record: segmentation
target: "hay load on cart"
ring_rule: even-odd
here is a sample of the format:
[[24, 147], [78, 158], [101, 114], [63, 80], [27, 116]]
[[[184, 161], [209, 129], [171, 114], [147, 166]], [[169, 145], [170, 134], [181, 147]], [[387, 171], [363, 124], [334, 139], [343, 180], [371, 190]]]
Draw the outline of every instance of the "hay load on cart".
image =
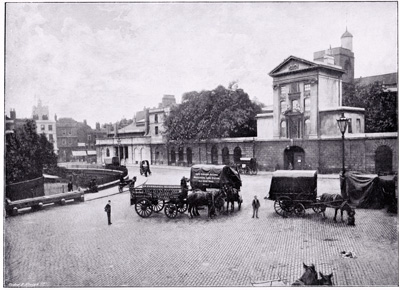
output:
[[220, 189], [224, 185], [229, 185], [238, 190], [240, 190], [242, 183], [239, 172], [229, 166], [223, 165], [199, 164], [191, 167], [190, 184], [193, 190], [198, 189], [205, 191], [208, 188]]

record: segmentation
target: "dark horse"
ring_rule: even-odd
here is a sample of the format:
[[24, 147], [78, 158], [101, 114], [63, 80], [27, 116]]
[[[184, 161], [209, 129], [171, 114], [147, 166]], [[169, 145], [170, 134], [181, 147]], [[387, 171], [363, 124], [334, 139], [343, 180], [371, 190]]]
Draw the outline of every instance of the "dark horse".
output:
[[200, 190], [194, 190], [188, 194], [187, 200], [188, 204], [188, 211], [190, 215], [190, 218], [193, 218], [193, 216], [199, 216], [199, 214], [197, 208], [199, 206], [207, 206], [208, 208], [208, 217], [211, 218], [213, 214], [214, 216], [215, 214], [215, 205], [220, 203], [219, 200], [224, 198], [225, 197], [223, 191], [211, 192], [210, 190], [209, 192]]
[[235, 211], [234, 210], [234, 203], [235, 201], [238, 202], [238, 210], [240, 210], [242, 201], [242, 199], [239, 193], [238, 189], [237, 189], [230, 185], [224, 185], [223, 184], [222, 189], [225, 193], [226, 197], [226, 201], [227, 205], [226, 212], [230, 211], [229, 210], [229, 204], [231, 204], [231, 212]]
[[292, 286], [296, 286], [315, 285], [319, 285], [318, 277], [318, 273], [316, 272], [315, 267], [313, 264], [310, 266], [308, 266], [303, 263], [303, 267], [305, 270], [305, 271], [301, 277], [292, 284]]
[[341, 220], [343, 223], [343, 211], [346, 211], [348, 215], [348, 225], [354, 225], [355, 217], [354, 219], [355, 211], [346, 200], [344, 200], [342, 196], [339, 194], [335, 194], [323, 193], [320, 199], [320, 205], [319, 205], [324, 218], [326, 218], [325, 213], [325, 211], [327, 207], [334, 208], [335, 210], [334, 220], [336, 223], [336, 218], [338, 210], [340, 209], [341, 213]]
[[332, 279], [333, 273], [329, 274], [330, 275], [325, 275], [320, 272], [319, 273], [321, 277], [321, 279], [318, 279], [319, 285], [326, 286], [332, 286], [333, 284]]

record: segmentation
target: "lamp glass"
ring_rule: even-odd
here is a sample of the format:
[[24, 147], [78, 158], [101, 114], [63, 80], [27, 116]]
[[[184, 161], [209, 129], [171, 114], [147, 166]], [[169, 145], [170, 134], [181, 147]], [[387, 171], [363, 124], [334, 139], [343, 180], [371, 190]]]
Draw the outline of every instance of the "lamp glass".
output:
[[343, 112], [342, 115], [338, 120], [337, 118], [337, 122], [341, 133], [343, 134], [345, 133], [347, 128], [348, 121], [347, 117], [346, 119]]

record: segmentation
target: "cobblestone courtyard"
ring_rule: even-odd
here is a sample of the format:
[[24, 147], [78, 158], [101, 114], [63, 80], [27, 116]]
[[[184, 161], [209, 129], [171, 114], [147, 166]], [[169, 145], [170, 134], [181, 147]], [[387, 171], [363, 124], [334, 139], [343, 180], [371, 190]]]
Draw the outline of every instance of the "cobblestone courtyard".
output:
[[[264, 199], [268, 192], [271, 178], [270, 174], [263, 173], [256, 176], [243, 176], [242, 193], [244, 200], [241, 210], [209, 220], [205, 210], [201, 211], [201, 218], [189, 219], [185, 213], [172, 220], [168, 219], [163, 212], [153, 215], [147, 219], [139, 217], [129, 202], [128, 192], [90, 201], [50, 207], [38, 212], [30, 212], [4, 219], [4, 285], [17, 287], [26, 286], [50, 287], [55, 286], [250, 286], [255, 282], [275, 280], [291, 283], [301, 276], [303, 270], [302, 263], [315, 264], [316, 270], [326, 274], [333, 273], [334, 284], [338, 286], [398, 286], [398, 215], [387, 214], [386, 210], [356, 210], [356, 227], [351, 227], [341, 222], [333, 223], [334, 210], [328, 208], [326, 221], [309, 209], [305, 217], [282, 218], [274, 212], [273, 201]], [[182, 175], [189, 176], [189, 168], [154, 168], [147, 184], [178, 184]], [[320, 176], [318, 183], [318, 193], [339, 191], [339, 180]], [[260, 219], [252, 219], [251, 200], [256, 193], [261, 202]], [[112, 202], [112, 225], [108, 226], [104, 206], [109, 198]], [[353, 251], [357, 258], [341, 258], [340, 251]], [[105, 190], [110, 194], [118, 191], [115, 187]], [[130, 177], [138, 174], [136, 169], [130, 169]]]

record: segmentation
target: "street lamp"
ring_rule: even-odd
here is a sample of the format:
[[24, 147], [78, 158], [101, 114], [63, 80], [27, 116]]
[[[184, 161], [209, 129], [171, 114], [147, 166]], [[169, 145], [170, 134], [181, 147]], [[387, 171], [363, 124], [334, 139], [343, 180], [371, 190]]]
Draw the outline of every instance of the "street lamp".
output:
[[343, 176], [345, 172], [345, 154], [344, 139], [344, 135], [346, 131], [349, 119], [345, 117], [343, 111], [341, 116], [337, 121], [340, 131], [342, 135], [342, 172]]
[[117, 150], [119, 159], [120, 163], [121, 161], [121, 148], [120, 150], [121, 146], [120, 148], [121, 144], [121, 140], [118, 136], [117, 142], [118, 144], [118, 152]]

